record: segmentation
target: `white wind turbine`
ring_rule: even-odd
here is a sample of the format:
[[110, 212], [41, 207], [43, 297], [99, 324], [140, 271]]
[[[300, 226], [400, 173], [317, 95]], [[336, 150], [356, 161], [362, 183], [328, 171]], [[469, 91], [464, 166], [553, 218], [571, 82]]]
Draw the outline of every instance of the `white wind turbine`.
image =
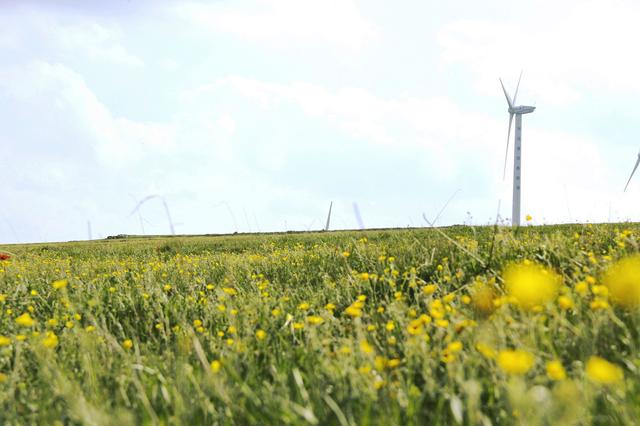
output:
[[503, 176], [503, 180], [505, 179], [507, 162], [509, 147], [510, 133], [513, 119], [515, 114], [516, 120], [514, 158], [513, 198], [512, 211], [512, 226], [520, 226], [520, 211], [521, 189], [521, 151], [522, 115], [532, 113], [536, 107], [532, 106], [516, 106], [515, 103], [522, 74], [521, 72], [516, 88], [513, 99], [511, 99], [504, 86], [500, 78], [501, 85], [509, 107], [508, 111], [510, 115], [507, 142], [504, 165]]
[[635, 165], [627, 182], [625, 186], [624, 190], [625, 192], [630, 182], [640, 163], [640, 153], [638, 153], [638, 156]]

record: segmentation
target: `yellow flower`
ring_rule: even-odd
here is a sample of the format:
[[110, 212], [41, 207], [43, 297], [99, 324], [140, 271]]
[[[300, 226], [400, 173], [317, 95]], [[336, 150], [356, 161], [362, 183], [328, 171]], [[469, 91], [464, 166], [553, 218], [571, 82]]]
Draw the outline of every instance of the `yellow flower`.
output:
[[47, 348], [53, 348], [58, 345], [58, 338], [55, 333], [51, 332], [47, 332], [47, 336], [43, 339], [42, 344]]
[[27, 313], [23, 313], [22, 315], [18, 316], [15, 320], [16, 323], [21, 326], [27, 327], [31, 327], [35, 324], [35, 320]]
[[95, 331], [96, 327], [92, 325], [88, 325], [90, 326], [85, 327], [85, 331], [87, 332], [91, 332]]
[[217, 360], [213, 360], [210, 365], [210, 366], [212, 373], [216, 374], [221, 370], [222, 366], [222, 365], [221, 361]]
[[425, 295], [429, 295], [433, 294], [437, 290], [437, 286], [434, 284], [427, 284], [429, 285], [425, 285], [422, 290]]
[[202, 321], [198, 319], [194, 320], [193, 323], [194, 327], [198, 327], [202, 326]]
[[258, 340], [263, 340], [267, 337], [267, 333], [264, 330], [260, 329], [256, 331], [255, 335]]
[[306, 319], [307, 322], [313, 325], [317, 325], [322, 323], [324, 320], [322, 317], [318, 316], [308, 316]]
[[564, 295], [559, 297], [558, 298], [558, 304], [561, 309], [566, 310], [572, 309], [574, 308], [574, 304], [573, 300], [569, 297]]
[[281, 314], [281, 310], [277, 308], [274, 308], [271, 312], [272, 316], [277, 317]]
[[233, 296], [237, 294], [237, 291], [233, 288], [229, 287], [225, 287], [221, 290], [228, 295]]
[[532, 216], [530, 215], [526, 215], [525, 220], [526, 218], [527, 223], [528, 222], [532, 220]]
[[336, 309], [336, 305], [332, 303], [328, 303], [325, 305], [325, 309], [331, 312], [332, 312]]
[[633, 255], [617, 262], [611, 265], [603, 275], [602, 281], [608, 290], [611, 301], [627, 309], [632, 309], [640, 306], [640, 255]]
[[521, 263], [508, 265], [505, 269], [503, 275], [507, 292], [522, 309], [531, 310], [535, 307], [546, 304], [555, 298], [562, 280], [560, 276], [552, 270], [544, 266], [527, 261]]
[[476, 344], [476, 349], [486, 358], [490, 359], [494, 359], [496, 356], [496, 352], [492, 347], [485, 343], [480, 342]]
[[388, 321], [385, 327], [387, 331], [393, 331], [395, 329], [395, 325], [393, 321]]
[[365, 340], [361, 340], [360, 343], [360, 348], [363, 353], [370, 354], [374, 352], [374, 348], [373, 347], [369, 342]]
[[68, 280], [64, 279], [59, 279], [61, 280], [56, 280], [52, 282], [52, 287], [55, 289], [62, 289], [66, 288], [68, 284]]
[[503, 350], [499, 352], [497, 360], [499, 366], [508, 374], [521, 375], [526, 373], [533, 367], [535, 360], [532, 354], [523, 350]]
[[597, 298], [590, 303], [590, 308], [593, 310], [609, 309], [609, 305], [607, 301], [603, 299]]
[[360, 273], [359, 276], [360, 280], [364, 281], [368, 281], [369, 279], [370, 278], [368, 273], [366, 272], [362, 272], [364, 273]]
[[[172, 286], [168, 284], [167, 284], [163, 286], [163, 290], [166, 292], [170, 291], [172, 288]], [[114, 290], [115, 292], [115, 287]]]
[[350, 316], [355, 318], [356, 317], [361, 317], [362, 315], [362, 311], [360, 308], [353, 306], [355, 305], [351, 305], [345, 309], [345, 313]]
[[558, 381], [566, 379], [566, 372], [560, 360], [554, 360], [547, 362], [546, 366], [546, 370], [547, 374], [550, 379]]
[[390, 368], [395, 368], [400, 365], [401, 361], [398, 359], [390, 359], [387, 363], [387, 367]]
[[343, 253], [342, 251], [342, 255], [344, 258], [348, 258], [350, 255], [350, 253], [348, 251], [344, 251]]
[[419, 335], [423, 333], [424, 329], [423, 324], [424, 326], [424, 322], [419, 318], [414, 320], [410, 321], [407, 327], [407, 331], [409, 335]]
[[122, 346], [125, 350], [129, 350], [130, 349], [133, 347], [133, 343], [131, 339], [127, 339], [123, 341]]
[[585, 371], [588, 378], [593, 381], [600, 384], [609, 385], [618, 383], [622, 381], [624, 377], [622, 369], [616, 365], [602, 358], [593, 355], [587, 362]]
[[458, 341], [454, 341], [454, 342], [449, 343], [445, 349], [445, 351], [452, 353], [458, 352], [462, 350], [463, 349], [463, 345], [462, 342]]
[[298, 322], [294, 322], [293, 325], [294, 330], [299, 330], [304, 328], [304, 323]]
[[308, 310], [310, 308], [310, 304], [306, 302], [305, 302], [298, 304], [298, 309], [301, 310]]
[[10, 343], [11, 345], [11, 339], [7, 337], [3, 336], [0, 336], [0, 347], [9, 345]]

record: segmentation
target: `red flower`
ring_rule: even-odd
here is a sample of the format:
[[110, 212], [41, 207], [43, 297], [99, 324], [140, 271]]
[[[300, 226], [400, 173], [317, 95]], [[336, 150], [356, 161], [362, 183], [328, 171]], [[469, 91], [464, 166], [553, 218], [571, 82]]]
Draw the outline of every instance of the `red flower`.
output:
[[8, 254], [4, 253], [0, 253], [0, 261], [5, 260], [7, 260], [11, 258], [12, 257]]

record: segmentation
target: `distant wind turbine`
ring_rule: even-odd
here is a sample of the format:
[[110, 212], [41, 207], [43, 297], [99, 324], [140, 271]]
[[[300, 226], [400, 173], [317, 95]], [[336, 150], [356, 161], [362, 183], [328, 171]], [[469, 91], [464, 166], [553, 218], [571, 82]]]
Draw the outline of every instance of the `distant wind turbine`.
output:
[[635, 165], [627, 182], [625, 186], [624, 190], [625, 192], [630, 182], [638, 167], [640, 163], [640, 153], [639, 151], [638, 156]]
[[152, 199], [156, 198], [160, 199], [163, 205], [170, 229], [171, 235], [175, 235], [175, 229], [174, 224], [172, 221], [168, 205], [166, 202], [165, 198], [160, 195], [154, 194], [143, 198], [135, 207], [130, 213], [129, 216], [133, 215], [134, 213], [139, 212], [139, 210], [143, 204]]
[[325, 229], [325, 231], [328, 231], [330, 226], [330, 222], [332, 209], [332, 203], [331, 201], [327, 219]]
[[512, 211], [512, 226], [520, 226], [520, 211], [521, 189], [521, 151], [522, 115], [531, 113], [537, 108], [533, 106], [516, 106], [515, 104], [522, 74], [521, 72], [512, 100], [508, 94], [501, 79], [500, 80], [501, 85], [508, 104], [509, 122], [507, 142], [505, 156], [503, 175], [503, 181], [506, 176], [506, 170], [509, 147], [510, 133], [514, 114], [516, 118], [514, 158], [513, 198]]

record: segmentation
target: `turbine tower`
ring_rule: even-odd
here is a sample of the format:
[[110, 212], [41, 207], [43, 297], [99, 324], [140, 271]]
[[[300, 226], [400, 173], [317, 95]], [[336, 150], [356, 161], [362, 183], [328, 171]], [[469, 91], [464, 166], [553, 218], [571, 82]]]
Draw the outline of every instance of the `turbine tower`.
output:
[[640, 153], [638, 153], [638, 156], [635, 165], [627, 182], [625, 186], [624, 190], [625, 192], [630, 182], [640, 163]]
[[521, 145], [522, 141], [521, 137], [522, 129], [522, 115], [532, 113], [536, 107], [532, 106], [516, 106], [515, 104], [522, 74], [521, 72], [512, 100], [508, 94], [501, 79], [500, 80], [501, 85], [508, 104], [509, 120], [508, 132], [503, 174], [503, 181], [506, 176], [506, 169], [509, 149], [510, 133], [514, 116], [516, 117], [514, 160], [513, 189], [512, 220], [512, 226], [516, 227], [520, 225], [521, 175]]

